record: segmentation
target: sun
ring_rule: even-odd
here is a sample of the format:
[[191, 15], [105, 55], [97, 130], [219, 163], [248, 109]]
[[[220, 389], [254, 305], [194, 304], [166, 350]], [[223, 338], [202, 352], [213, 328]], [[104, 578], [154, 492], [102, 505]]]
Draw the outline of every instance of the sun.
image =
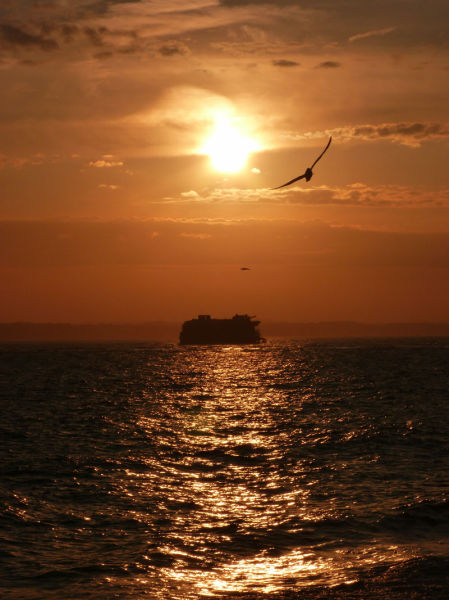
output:
[[239, 171], [245, 164], [250, 153], [256, 151], [259, 147], [257, 143], [252, 139], [244, 135], [238, 128], [238, 119], [232, 118], [228, 115], [224, 113], [219, 113], [214, 116], [214, 130], [201, 149], [201, 153], [208, 155], [214, 168], [222, 172], [233, 173]]

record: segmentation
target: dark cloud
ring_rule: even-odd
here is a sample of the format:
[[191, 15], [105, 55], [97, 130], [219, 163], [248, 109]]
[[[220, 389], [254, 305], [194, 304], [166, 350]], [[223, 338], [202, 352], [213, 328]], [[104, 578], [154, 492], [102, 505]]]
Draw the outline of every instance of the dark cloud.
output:
[[107, 13], [110, 9], [116, 5], [125, 4], [137, 4], [142, 0], [97, 0], [87, 5], [85, 11], [89, 13], [93, 13], [99, 15], [103, 15]]
[[286, 5], [301, 6], [301, 0], [219, 0], [220, 5], [228, 7], [237, 7], [245, 5], [279, 5], [283, 6]]
[[449, 138], [449, 124], [440, 123], [412, 122], [406, 122], [402, 123], [386, 123], [374, 125], [370, 124], [366, 124], [357, 126], [350, 126], [332, 129], [329, 133], [342, 139], [348, 139], [359, 138], [367, 140], [390, 139], [408, 145], [416, 146], [423, 141], [436, 138]]
[[190, 53], [190, 49], [184, 44], [180, 42], [175, 41], [173, 42], [169, 42], [158, 48], [158, 51], [162, 56], [169, 57], [177, 55], [186, 55]]
[[138, 44], [131, 44], [131, 45], [119, 47], [117, 50], [117, 53], [120, 54], [126, 55], [138, 53], [141, 49]]
[[114, 56], [114, 54], [112, 51], [106, 50], [105, 51], [101, 51], [95, 54], [94, 53], [94, 58], [101, 60], [110, 58]]
[[73, 23], [69, 22], [64, 22], [60, 23], [55, 20], [50, 21], [45, 21], [39, 24], [40, 30], [40, 34], [44, 37], [48, 37], [54, 35], [60, 40], [65, 43], [70, 43], [74, 41], [81, 31], [79, 26]]
[[449, 134], [449, 127], [437, 123], [432, 124], [426, 123], [397, 123], [395, 124], [386, 124], [374, 126], [370, 125], [359, 126], [354, 128], [354, 135], [365, 137], [412, 137], [418, 139], [422, 139], [430, 137], [441, 136], [447, 137]]
[[60, 30], [65, 42], [71, 42], [76, 34], [79, 32], [79, 28], [75, 25], [67, 24], [62, 24], [60, 28]]
[[332, 68], [337, 68], [341, 66], [341, 63], [334, 61], [325, 61], [320, 63], [315, 67], [318, 68], [323, 68], [327, 69]]
[[293, 67], [298, 66], [301, 64], [300, 63], [293, 61], [285, 59], [280, 59], [278, 60], [273, 60], [272, 63], [274, 66], [283, 67]]
[[84, 27], [84, 32], [86, 36], [92, 45], [99, 47], [104, 45], [103, 35], [107, 33], [107, 29], [103, 27], [98, 28]]
[[45, 51], [51, 51], [59, 48], [57, 42], [49, 38], [39, 35], [29, 33], [15, 26], [8, 24], [0, 24], [0, 37], [3, 41], [5, 43], [10, 46], [21, 47], [37, 47]]

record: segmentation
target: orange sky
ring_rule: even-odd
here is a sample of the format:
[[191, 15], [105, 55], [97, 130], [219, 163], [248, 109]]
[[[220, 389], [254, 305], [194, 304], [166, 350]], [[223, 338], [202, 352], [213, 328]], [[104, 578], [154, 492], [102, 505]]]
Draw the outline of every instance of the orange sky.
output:
[[[51, 1], [3, 0], [0, 6], [0, 113], [0, 321], [63, 321], [67, 322], [183, 320], [202, 312], [224, 317], [243, 311], [267, 320], [449, 321], [449, 179], [448, 172], [449, 106], [448, 1], [272, 0], [57, 0]], [[305, 171], [332, 135], [334, 143], [315, 169], [312, 180], [275, 191], [269, 190]], [[206, 152], [223, 152], [222, 160], [238, 159], [249, 139], [250, 154], [234, 173], [215, 168]]]

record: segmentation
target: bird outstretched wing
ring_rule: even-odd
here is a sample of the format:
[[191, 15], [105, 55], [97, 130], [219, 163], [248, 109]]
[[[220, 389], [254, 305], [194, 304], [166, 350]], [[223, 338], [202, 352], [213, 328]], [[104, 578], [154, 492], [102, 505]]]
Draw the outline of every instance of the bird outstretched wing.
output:
[[270, 189], [274, 190], [279, 189], [283, 187], [285, 187], [301, 179], [305, 178], [306, 174], [305, 173], [277, 187], [273, 188]]
[[[308, 182], [312, 175], [312, 173], [311, 172], [313, 168], [326, 152], [330, 145], [332, 140], [332, 136], [330, 136], [329, 140], [326, 146], [322, 152], [314, 162], [310, 168], [308, 169], [309, 173], [309, 177], [307, 179]], [[273, 188], [270, 189], [275, 190], [276, 190], [290, 185], [295, 182], [306, 177], [306, 172], [301, 175], [285, 183], [280, 186]]]
[[323, 151], [314, 162], [310, 168], [310, 169], [314, 169], [313, 168], [316, 164], [322, 157], [330, 146], [332, 140], [332, 136], [330, 136], [329, 140], [324, 150]]

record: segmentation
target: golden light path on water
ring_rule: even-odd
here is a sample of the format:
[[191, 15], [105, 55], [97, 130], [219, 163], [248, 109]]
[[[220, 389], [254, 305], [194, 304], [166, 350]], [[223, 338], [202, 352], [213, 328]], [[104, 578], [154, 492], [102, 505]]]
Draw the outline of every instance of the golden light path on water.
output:
[[2, 360], [8, 367], [0, 394], [5, 409], [1, 426], [2, 483], [0, 487], [2, 599], [53, 600], [86, 598], [140, 600], [405, 600], [446, 600], [449, 587], [449, 441], [447, 340], [388, 339], [376, 340], [335, 340], [281, 341], [242, 348], [184, 347], [175, 344], [141, 343], [3, 345]]
[[[394, 563], [410, 556], [409, 550], [389, 542], [350, 545], [341, 543], [342, 530], [337, 521], [345, 519], [349, 512], [368, 500], [353, 499], [354, 506], [343, 506], [337, 494], [321, 497], [319, 488], [325, 476], [332, 478], [334, 469], [345, 469], [338, 456], [333, 457], [334, 464], [324, 466], [326, 457], [311, 463], [304, 450], [307, 445], [324, 446], [331, 436], [328, 410], [323, 407], [322, 414], [317, 415], [317, 399], [314, 395], [313, 372], [294, 373], [290, 368], [287, 355], [276, 360], [262, 348], [229, 347], [216, 350], [179, 351], [176, 369], [180, 388], [166, 404], [165, 431], [155, 431], [155, 419], [150, 410], [143, 408], [138, 425], [147, 429], [150, 436], [160, 435], [166, 453], [150, 460], [151, 475], [128, 472], [136, 495], [157, 491], [161, 498], [162, 510], [155, 517], [161, 532], [159, 542], [144, 559], [156, 564], [160, 587], [160, 598], [169, 593], [170, 598], [218, 596], [223, 593], [256, 591], [266, 593], [318, 584], [329, 586], [355, 582], [355, 569], [384, 562]], [[311, 379], [310, 391], [299, 397], [294, 393], [294, 376]], [[274, 375], [286, 382], [284, 386], [272, 387], [271, 382]], [[144, 587], [148, 580], [140, 575], [136, 582]], [[322, 523], [328, 530], [322, 534], [315, 533]], [[297, 428], [292, 438], [292, 426]]]

